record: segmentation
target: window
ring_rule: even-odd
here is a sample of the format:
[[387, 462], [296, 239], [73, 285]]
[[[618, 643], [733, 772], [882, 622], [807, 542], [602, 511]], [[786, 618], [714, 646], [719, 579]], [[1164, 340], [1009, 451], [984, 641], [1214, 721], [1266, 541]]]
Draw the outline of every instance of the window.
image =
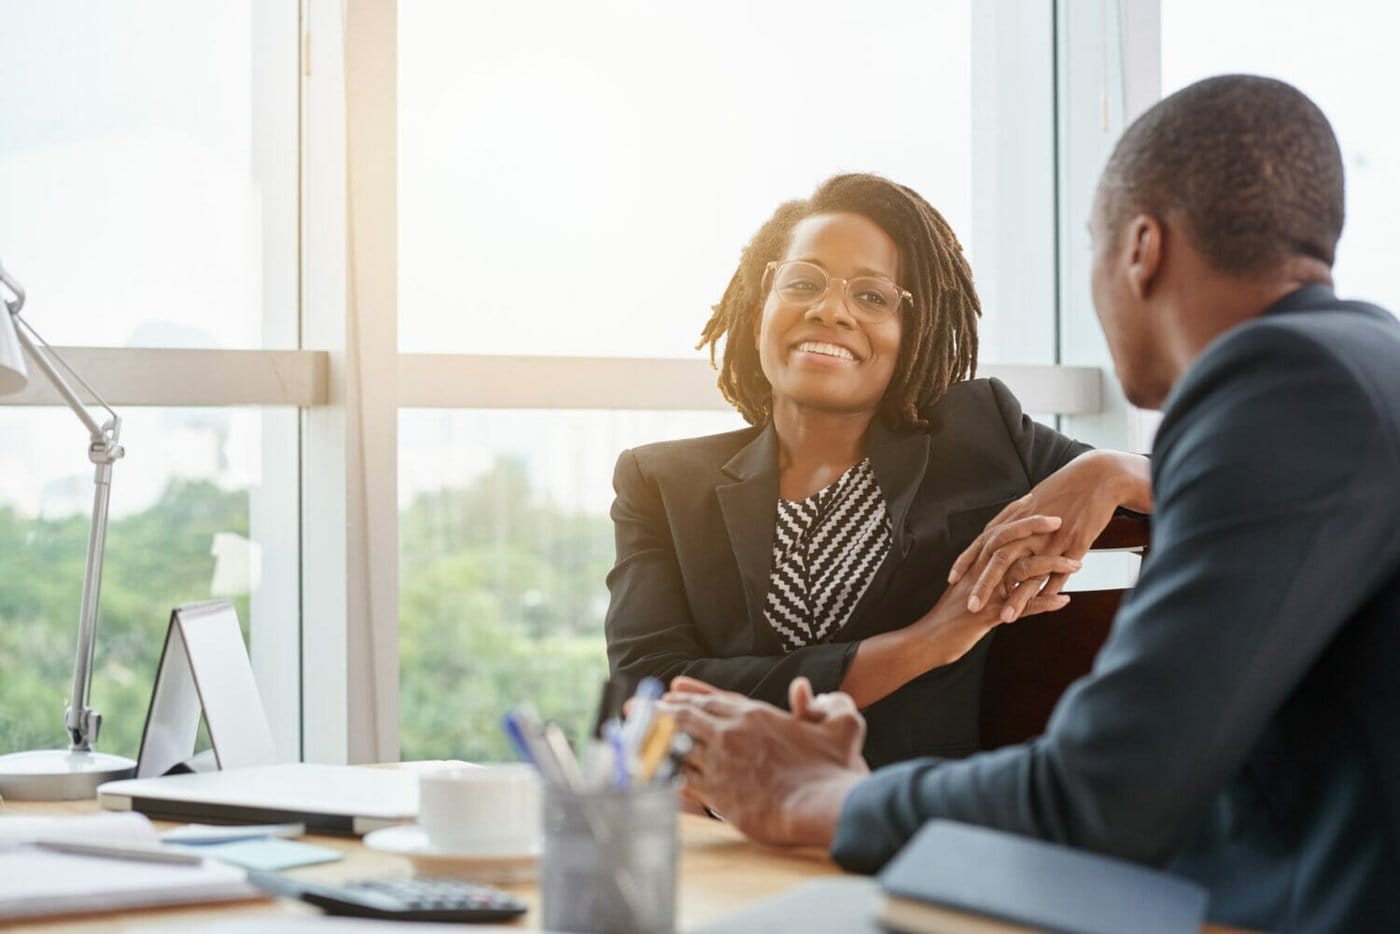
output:
[[733, 429], [744, 425], [736, 414], [719, 412], [405, 410], [400, 417], [400, 559], [401, 749], [406, 758], [459, 757], [486, 761], [515, 758], [499, 726], [502, 713], [527, 699], [574, 736], [581, 735], [606, 669], [601, 623], [609, 600], [603, 579], [613, 563], [613, 536], [609, 513], [612, 467], [619, 451], [637, 444]]
[[[121, 415], [127, 457], [115, 464], [91, 703], [104, 717], [100, 750], [135, 756], [171, 606], [216, 595], [231, 598], [253, 635], [251, 650], [281, 751], [295, 756], [299, 742], [295, 678], [298, 614], [295, 513], [297, 508], [297, 413], [291, 408], [183, 407], [191, 397], [238, 396], [243, 385], [167, 386], [152, 408], [122, 404], [141, 368], [124, 348], [283, 349], [297, 344], [297, 9], [273, 0], [198, 8], [175, 0], [141, 0], [80, 10], [25, 0], [6, 4], [0, 39], [0, 260], [29, 293], [24, 318], [52, 344], [116, 349], [99, 354], [105, 366], [73, 366]], [[71, 681], [93, 486], [83, 426], [62, 407], [0, 407], [0, 751], [62, 746], [62, 716]], [[46, 390], [45, 378], [31, 367], [31, 383]]]
[[581, 4], [536, 1], [492, 6], [410, 0], [399, 5], [400, 346], [404, 351], [622, 356], [687, 356], [733, 271], [741, 247], [782, 200], [808, 195], [820, 180], [841, 170], [876, 171], [914, 186], [945, 214], [966, 242], [971, 240], [970, 17], [968, 0], [916, 4], [823, 2], [660, 4], [631, 0]]
[[1162, 0], [1162, 90], [1165, 95], [1212, 74], [1245, 72], [1261, 74], [1290, 82], [1312, 98], [1326, 114], [1340, 142], [1346, 173], [1346, 221], [1334, 271], [1338, 295], [1376, 302], [1400, 313], [1400, 285], [1393, 273], [1393, 246], [1400, 241], [1400, 216], [1394, 208], [1400, 203], [1400, 123], [1382, 116], [1393, 109], [1394, 88], [1400, 87], [1400, 64], [1393, 52], [1394, 37], [1400, 33], [1400, 8], [1358, 0], [1337, 0], [1320, 16], [1316, 5], [1300, 0], [1281, 2], [1249, 0], [1226, 4], [1189, 0]]

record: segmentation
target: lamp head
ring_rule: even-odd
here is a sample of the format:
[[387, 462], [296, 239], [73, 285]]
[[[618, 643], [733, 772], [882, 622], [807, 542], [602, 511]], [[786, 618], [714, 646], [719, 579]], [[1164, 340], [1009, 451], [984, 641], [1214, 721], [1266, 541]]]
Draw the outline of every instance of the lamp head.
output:
[[0, 396], [17, 392], [25, 386], [27, 381], [27, 372], [22, 351], [16, 334], [14, 318], [25, 304], [25, 294], [23, 288], [13, 280], [0, 263]]

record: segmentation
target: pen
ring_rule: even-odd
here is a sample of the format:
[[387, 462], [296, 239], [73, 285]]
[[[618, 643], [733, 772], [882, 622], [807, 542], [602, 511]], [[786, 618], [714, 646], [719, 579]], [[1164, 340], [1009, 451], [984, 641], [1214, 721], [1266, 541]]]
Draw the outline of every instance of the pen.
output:
[[260, 838], [291, 838], [306, 834], [305, 824], [299, 823], [224, 826], [200, 824], [196, 823], [173, 829], [161, 835], [161, 842], [186, 846], [197, 846]]
[[629, 756], [635, 755], [649, 728], [656, 704], [664, 691], [664, 686], [659, 679], [648, 676], [641, 680], [633, 696], [631, 710], [623, 725], [623, 736], [625, 748]]
[[675, 729], [675, 720], [673, 716], [663, 713], [655, 716], [650, 730], [642, 741], [639, 753], [639, 777], [642, 782], [650, 781], [669, 749]]
[[204, 858], [196, 853], [189, 853], [157, 846], [126, 845], [86, 843], [67, 840], [47, 839], [32, 840], [33, 847], [55, 852], [124, 860], [181, 865], [200, 865]]
[[521, 719], [517, 711], [510, 711], [502, 718], [502, 727], [520, 758], [525, 762], [539, 769], [539, 765], [521, 727]]
[[613, 787], [619, 790], [627, 790], [630, 786], [628, 757], [622, 730], [614, 719], [606, 723], [604, 729], [604, 738], [611, 747], [613, 754]]
[[528, 705], [523, 705], [507, 713], [504, 722], [508, 734], [525, 760], [535, 766], [545, 782], [557, 786], [568, 787], [569, 783], [562, 764], [546, 739], [544, 727], [534, 709]]
[[694, 741], [688, 733], [677, 731], [673, 736], [667, 756], [657, 769], [653, 776], [654, 782], [662, 782], [670, 779], [677, 774], [685, 758], [693, 749]]
[[544, 725], [543, 738], [553, 755], [564, 784], [570, 791], [583, 791], [584, 780], [573, 750], [559, 725], [551, 721]]

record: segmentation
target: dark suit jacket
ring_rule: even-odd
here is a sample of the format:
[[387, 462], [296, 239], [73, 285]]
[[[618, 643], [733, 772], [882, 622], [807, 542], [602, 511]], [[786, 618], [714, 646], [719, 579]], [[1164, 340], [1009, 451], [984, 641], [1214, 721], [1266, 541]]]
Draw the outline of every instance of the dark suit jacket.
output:
[[1165, 866], [1209, 886], [1213, 920], [1271, 930], [1400, 931], [1400, 323], [1379, 308], [1337, 301], [1327, 287], [1309, 286], [1286, 297], [1265, 315], [1230, 331], [1211, 345], [1171, 393], [1151, 460], [1156, 504], [1150, 555], [1090, 675], [1071, 686], [1038, 740], [956, 762], [913, 761], [878, 772], [847, 797], [832, 853], [844, 867], [877, 870], [928, 818], [941, 817], [990, 826]]
[[[605, 624], [611, 670], [632, 681], [649, 674], [667, 680], [681, 673], [785, 707], [789, 681], [805, 674], [818, 692], [836, 690], [861, 638], [908, 625], [931, 607], [944, 590], [951, 562], [1001, 507], [1087, 448], [1028, 418], [1004, 384], [994, 379], [955, 383], [927, 413], [929, 429], [895, 432], [872, 424], [868, 452], [891, 517], [893, 547], [845, 627], [828, 642], [785, 653], [762, 613], [769, 582], [778, 496], [777, 439], [771, 426], [641, 447], [622, 453], [616, 466], [614, 508], [617, 561], [607, 580], [612, 597]], [[976, 750], [978, 697], [987, 639], [958, 662], [933, 670], [868, 709], [867, 757], [874, 765], [930, 754], [961, 756]]]

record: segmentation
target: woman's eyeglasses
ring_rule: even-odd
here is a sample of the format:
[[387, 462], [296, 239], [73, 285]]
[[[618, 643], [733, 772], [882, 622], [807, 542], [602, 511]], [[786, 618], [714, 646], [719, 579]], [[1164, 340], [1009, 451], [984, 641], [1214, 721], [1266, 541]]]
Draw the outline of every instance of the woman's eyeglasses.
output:
[[826, 296], [833, 282], [843, 284], [848, 307], [858, 316], [871, 321], [885, 320], [898, 314], [902, 301], [912, 302], [912, 294], [884, 277], [863, 276], [846, 279], [832, 278], [820, 266], [800, 260], [767, 263], [766, 274], [772, 276], [773, 290], [782, 301], [805, 306], [815, 305]]

